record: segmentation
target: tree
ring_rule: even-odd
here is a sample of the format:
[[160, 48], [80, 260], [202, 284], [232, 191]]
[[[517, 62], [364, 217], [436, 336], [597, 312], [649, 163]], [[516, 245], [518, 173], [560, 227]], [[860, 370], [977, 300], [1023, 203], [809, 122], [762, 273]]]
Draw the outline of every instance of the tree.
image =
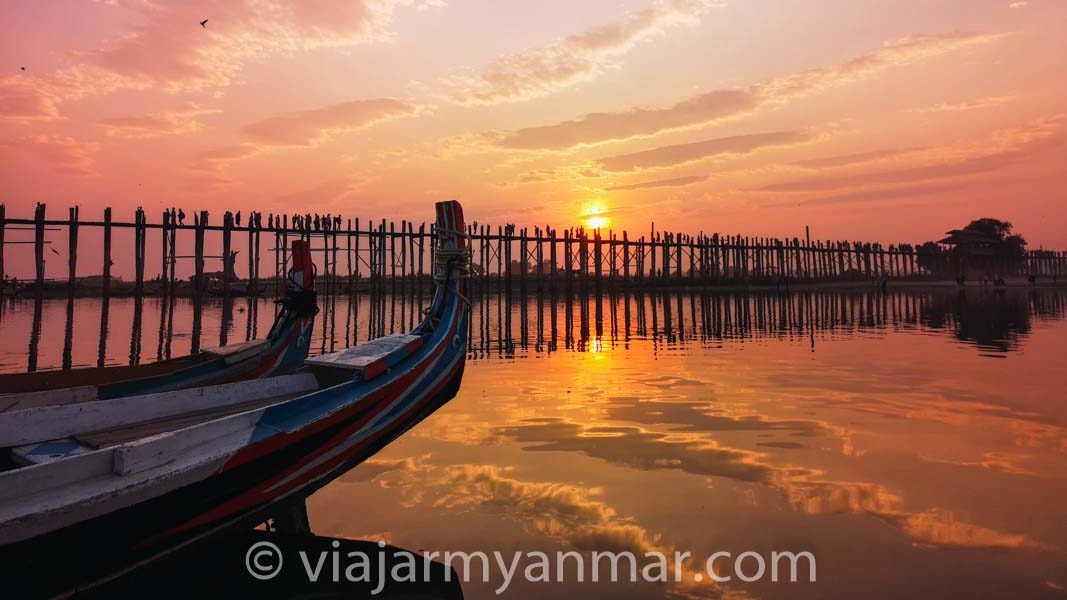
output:
[[945, 267], [944, 251], [940, 245], [935, 242], [929, 241], [920, 245], [915, 248], [918, 266], [930, 273], [938, 273]]
[[971, 221], [963, 230], [983, 234], [997, 240], [993, 247], [994, 255], [1004, 259], [1018, 259], [1024, 256], [1027, 243], [1021, 235], [1012, 233], [1013, 228], [1012, 223], [992, 218], [982, 218]]

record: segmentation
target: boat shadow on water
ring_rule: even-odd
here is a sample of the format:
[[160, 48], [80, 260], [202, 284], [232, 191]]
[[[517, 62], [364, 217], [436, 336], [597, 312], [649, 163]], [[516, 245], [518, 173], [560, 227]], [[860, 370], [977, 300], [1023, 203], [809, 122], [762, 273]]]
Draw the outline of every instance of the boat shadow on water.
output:
[[464, 598], [459, 575], [450, 566], [427, 559], [421, 553], [373, 541], [339, 539], [306, 534], [270, 532], [257, 529], [240, 533], [200, 547], [194, 556], [183, 556], [130, 576], [85, 596], [92, 599], [121, 597], [156, 598], [161, 600], [223, 597], [234, 599], [361, 598], [443, 600], [458, 600]]

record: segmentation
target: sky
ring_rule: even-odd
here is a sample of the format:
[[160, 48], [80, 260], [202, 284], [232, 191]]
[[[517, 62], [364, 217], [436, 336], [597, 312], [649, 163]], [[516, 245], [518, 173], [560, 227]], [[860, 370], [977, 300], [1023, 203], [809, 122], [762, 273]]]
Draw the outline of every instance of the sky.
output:
[[1067, 3], [1060, 0], [821, 0], [817, 3], [767, 0], [538, 0], [229, 0], [224, 2], [136, 0], [5, 0], [0, 6], [0, 196], [9, 216], [29, 216], [39, 200], [59, 219], [76, 203], [87, 220], [112, 205], [116, 219], [127, 220], [143, 205], [154, 222], [165, 207], [211, 211], [215, 222], [224, 210], [333, 213], [348, 217], [431, 220], [433, 200], [460, 199], [471, 222], [564, 228], [589, 223], [644, 233], [650, 229], [764, 236], [801, 236], [808, 225], [814, 238], [920, 243], [982, 216], [1010, 220], [1034, 247], [1067, 249], [1067, 210], [1063, 184], [1067, 154]]

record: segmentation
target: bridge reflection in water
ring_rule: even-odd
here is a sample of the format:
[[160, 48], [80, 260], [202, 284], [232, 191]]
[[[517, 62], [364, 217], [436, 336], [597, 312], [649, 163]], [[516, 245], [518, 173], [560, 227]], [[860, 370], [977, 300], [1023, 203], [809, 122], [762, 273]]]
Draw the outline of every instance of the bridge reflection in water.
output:
[[[714, 347], [721, 340], [807, 339], [813, 345], [820, 337], [903, 329], [949, 334], [992, 356], [1018, 349], [1036, 319], [1061, 318], [1067, 313], [1067, 296], [1056, 290], [1012, 291], [926, 289], [889, 291], [851, 290], [739, 293], [701, 293], [676, 291], [511, 297], [502, 294], [473, 296], [469, 342], [472, 358], [511, 357], [548, 352], [627, 348], [632, 340], [651, 340], [653, 349]], [[14, 371], [144, 363], [196, 352], [205, 347], [249, 340], [264, 334], [275, 314], [272, 301], [251, 298], [225, 299], [198, 302], [188, 298], [141, 298], [9, 300], [0, 307], [0, 334], [7, 341], [0, 353], [0, 371]], [[311, 353], [335, 351], [381, 335], [410, 329], [418, 322], [430, 296], [358, 294], [322, 297]]]

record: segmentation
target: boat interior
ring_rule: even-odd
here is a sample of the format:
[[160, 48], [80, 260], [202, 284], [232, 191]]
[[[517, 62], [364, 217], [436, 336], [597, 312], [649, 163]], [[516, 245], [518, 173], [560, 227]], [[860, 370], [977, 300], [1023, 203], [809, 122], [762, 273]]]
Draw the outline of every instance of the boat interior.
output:
[[0, 471], [46, 463], [191, 427], [227, 416], [275, 405], [354, 379], [369, 380], [389, 372], [390, 368], [419, 349], [425, 340], [422, 335], [393, 334], [336, 352], [307, 359], [303, 368], [295, 373], [254, 380], [114, 399], [74, 401], [61, 404], [19, 406], [0, 411], [0, 448], [5, 448], [0, 459]]

